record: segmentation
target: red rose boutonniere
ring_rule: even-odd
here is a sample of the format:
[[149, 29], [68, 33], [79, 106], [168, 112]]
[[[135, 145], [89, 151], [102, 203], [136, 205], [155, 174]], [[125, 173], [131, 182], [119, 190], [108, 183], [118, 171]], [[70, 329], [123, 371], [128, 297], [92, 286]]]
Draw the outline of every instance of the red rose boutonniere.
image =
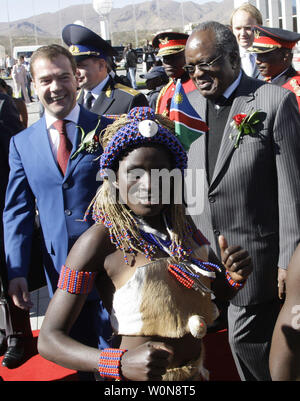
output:
[[239, 131], [237, 135], [230, 134], [230, 138], [235, 141], [234, 148], [238, 148], [240, 140], [242, 139], [244, 135], [254, 134], [256, 133], [256, 129], [254, 126], [260, 122], [259, 113], [258, 111], [255, 111], [248, 114], [243, 114], [243, 113], [235, 115], [233, 118], [233, 120], [230, 125], [236, 130]]
[[78, 148], [74, 154], [72, 155], [71, 159], [73, 159], [81, 152], [85, 150], [85, 151], [89, 153], [93, 153], [97, 151], [99, 148], [99, 133], [97, 133], [97, 130], [100, 124], [101, 120], [100, 118], [95, 129], [86, 134], [83, 129], [82, 127], [78, 127], [81, 131], [81, 142]]

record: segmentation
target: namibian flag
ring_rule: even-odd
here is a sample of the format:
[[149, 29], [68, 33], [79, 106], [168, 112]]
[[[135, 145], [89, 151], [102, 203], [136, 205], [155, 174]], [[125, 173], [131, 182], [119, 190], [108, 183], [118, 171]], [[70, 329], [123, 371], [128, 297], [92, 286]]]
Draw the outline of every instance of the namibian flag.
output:
[[178, 80], [173, 97], [172, 96], [170, 111], [170, 119], [175, 122], [175, 131], [176, 135], [182, 144], [185, 150], [188, 151], [191, 144], [199, 137], [204, 133], [208, 132], [208, 127], [195, 110], [190, 103], [185, 93], [180, 80]]

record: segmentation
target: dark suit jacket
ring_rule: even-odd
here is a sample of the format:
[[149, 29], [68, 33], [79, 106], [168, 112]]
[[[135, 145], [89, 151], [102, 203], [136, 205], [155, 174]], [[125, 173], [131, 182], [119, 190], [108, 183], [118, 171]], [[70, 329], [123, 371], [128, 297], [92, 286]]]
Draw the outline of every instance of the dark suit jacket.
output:
[[[192, 216], [197, 226], [210, 241], [214, 250], [218, 253], [217, 238], [219, 234], [224, 234], [230, 244], [239, 244], [248, 250], [253, 260], [254, 269], [245, 286], [231, 301], [237, 305], [255, 304], [269, 301], [277, 298], [277, 267], [286, 268], [300, 238], [300, 143], [299, 139], [300, 127], [300, 118], [294, 94], [285, 89], [250, 78], [243, 74], [242, 79], [237, 89], [224, 131], [213, 175], [209, 185], [206, 176], [206, 139], [204, 135], [192, 144], [189, 154], [189, 168], [203, 171], [203, 182], [198, 182], [203, 192], [203, 209]], [[233, 116], [242, 113], [249, 113], [260, 109], [265, 118], [258, 126], [256, 135], [245, 135], [238, 148], [234, 148], [234, 142], [229, 136], [236, 133], [231, 125]], [[203, 119], [206, 119], [207, 101], [197, 90], [187, 95], [192, 105]]]
[[19, 116], [12, 98], [4, 94], [0, 94], [0, 218], [1, 216], [0, 225], [0, 238], [2, 241], [2, 213], [4, 208], [5, 194], [8, 180], [9, 170], [8, 157], [10, 140], [13, 135], [21, 131], [24, 127], [20, 121]]
[[[127, 113], [133, 108], [139, 106], [148, 106], [148, 102], [145, 96], [141, 93], [133, 89], [118, 83], [115, 83], [111, 76], [109, 80], [103, 89], [100, 95], [94, 103], [91, 111], [99, 115], [110, 114], [110, 115], [117, 114], [115, 115]], [[84, 91], [80, 90], [77, 100], [79, 104], [83, 104], [84, 100]]]
[[16, 109], [15, 104], [11, 97], [0, 93], [0, 281], [6, 287], [6, 273], [4, 251], [2, 215], [5, 202], [5, 195], [8, 181], [9, 171], [8, 155], [9, 151], [9, 145], [11, 137], [23, 129], [23, 125], [20, 121], [18, 113]]

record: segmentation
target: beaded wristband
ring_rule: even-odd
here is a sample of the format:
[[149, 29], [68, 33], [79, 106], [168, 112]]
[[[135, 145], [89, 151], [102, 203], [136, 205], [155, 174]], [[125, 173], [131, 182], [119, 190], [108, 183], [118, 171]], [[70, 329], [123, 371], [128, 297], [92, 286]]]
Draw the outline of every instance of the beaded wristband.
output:
[[128, 350], [124, 349], [106, 348], [100, 354], [98, 365], [98, 370], [101, 376], [105, 378], [109, 378], [118, 380], [122, 380], [121, 371], [120, 366], [121, 368], [121, 359], [124, 354]]
[[65, 266], [62, 266], [57, 287], [62, 290], [66, 291], [73, 294], [89, 294], [93, 287], [97, 272], [92, 272], [78, 271], [69, 268]]
[[243, 288], [246, 282], [246, 279], [242, 281], [238, 282], [232, 279], [229, 273], [228, 272], [227, 270], [225, 275], [227, 280], [230, 285], [231, 286], [237, 289], [239, 289]]

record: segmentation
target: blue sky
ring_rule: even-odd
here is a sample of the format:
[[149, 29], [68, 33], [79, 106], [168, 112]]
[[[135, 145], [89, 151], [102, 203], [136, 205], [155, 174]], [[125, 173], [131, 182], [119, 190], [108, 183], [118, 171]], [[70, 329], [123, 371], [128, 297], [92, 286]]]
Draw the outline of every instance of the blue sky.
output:
[[[46, 12], [54, 12], [62, 8], [65, 8], [72, 5], [87, 4], [92, 3], [92, 0], [25, 0], [0, 0], [0, 22], [7, 22], [9, 17], [9, 21], [14, 21], [20, 19], [30, 17], [35, 14], [37, 15]], [[142, 2], [147, 0], [113, 0], [113, 5], [116, 7], [122, 7], [133, 2], [138, 3]], [[193, 1], [201, 3], [205, 2], [205, 0], [193, 0]]]

